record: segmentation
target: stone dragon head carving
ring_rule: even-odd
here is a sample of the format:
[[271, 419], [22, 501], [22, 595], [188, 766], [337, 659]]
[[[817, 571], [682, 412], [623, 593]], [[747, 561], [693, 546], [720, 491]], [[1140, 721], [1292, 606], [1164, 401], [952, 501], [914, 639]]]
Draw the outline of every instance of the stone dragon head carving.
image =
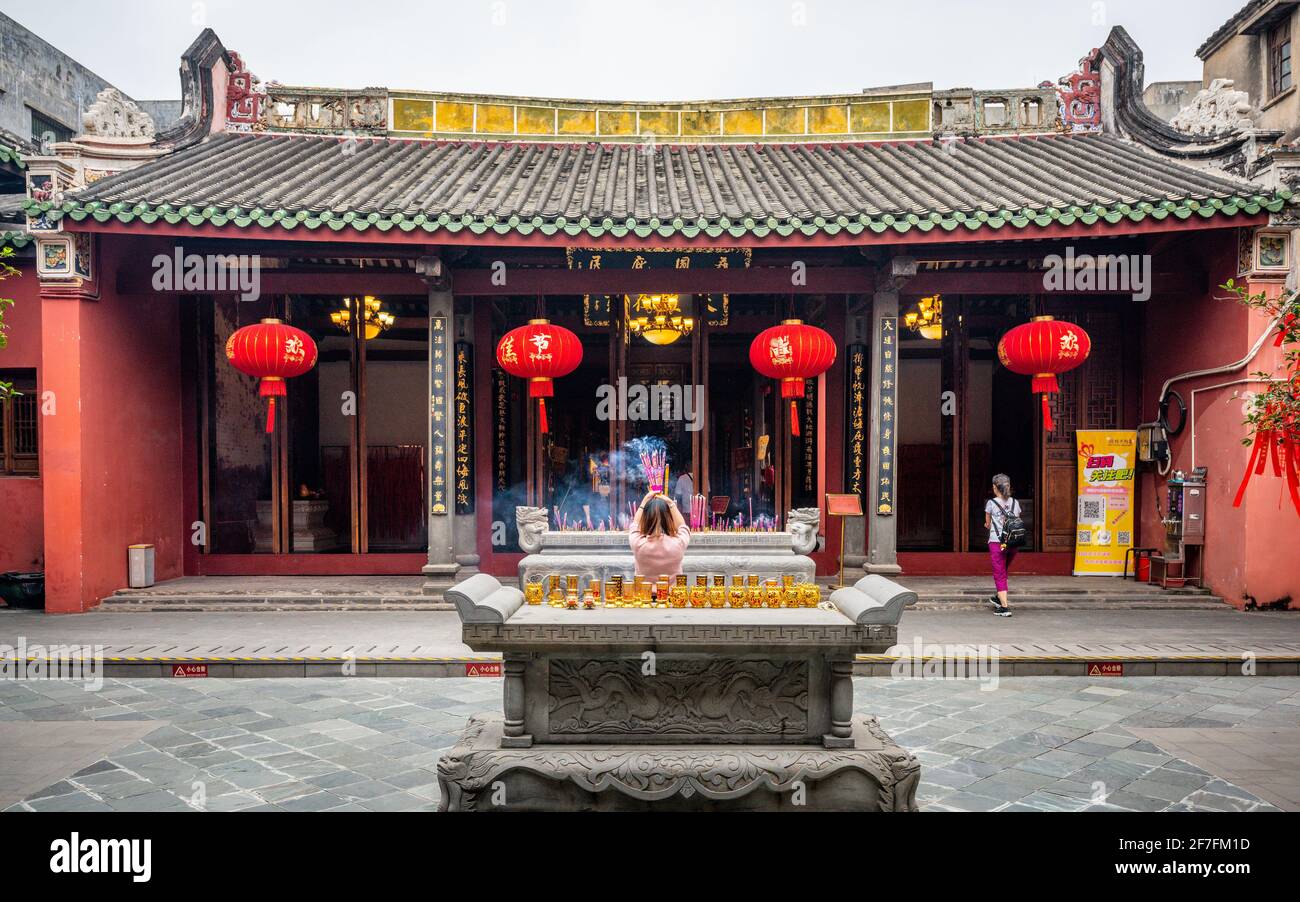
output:
[[543, 508], [516, 506], [516, 522], [518, 531], [520, 548], [526, 553], [533, 554], [541, 551], [543, 534], [548, 530], [549, 520], [548, 512]]
[[792, 545], [793, 551], [797, 554], [809, 554], [816, 549], [820, 520], [820, 508], [801, 508], [789, 511], [787, 515], [788, 528], [793, 535]]

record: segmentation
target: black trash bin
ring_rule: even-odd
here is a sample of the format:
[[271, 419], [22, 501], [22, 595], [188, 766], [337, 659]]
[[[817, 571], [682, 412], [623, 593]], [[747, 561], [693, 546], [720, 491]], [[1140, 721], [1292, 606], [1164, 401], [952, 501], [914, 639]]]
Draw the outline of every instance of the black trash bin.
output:
[[45, 601], [44, 572], [7, 572], [0, 575], [0, 597], [9, 608], [44, 610]]

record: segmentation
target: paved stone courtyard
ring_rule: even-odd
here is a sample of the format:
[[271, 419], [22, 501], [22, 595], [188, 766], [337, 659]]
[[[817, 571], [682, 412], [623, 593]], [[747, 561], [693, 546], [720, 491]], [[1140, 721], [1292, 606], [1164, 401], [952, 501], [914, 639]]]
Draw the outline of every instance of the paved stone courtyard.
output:
[[[343, 811], [436, 810], [436, 763], [470, 714], [499, 708], [501, 683], [493, 679], [314, 679], [108, 680], [99, 693], [61, 682], [0, 682], [0, 809], [18, 810], [184, 810]], [[925, 810], [1300, 810], [1296, 784], [1300, 761], [1300, 677], [1188, 677], [1107, 679], [1033, 677], [1002, 679], [995, 691], [981, 691], [978, 682], [855, 679], [858, 710], [876, 714], [901, 745], [915, 753], [924, 765], [919, 800]]]

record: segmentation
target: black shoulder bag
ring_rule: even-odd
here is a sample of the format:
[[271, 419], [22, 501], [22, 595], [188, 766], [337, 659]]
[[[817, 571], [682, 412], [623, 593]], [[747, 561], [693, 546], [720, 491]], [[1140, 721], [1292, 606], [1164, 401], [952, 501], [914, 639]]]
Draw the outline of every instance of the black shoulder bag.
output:
[[1009, 509], [1002, 506], [995, 498], [994, 503], [1004, 515], [1004, 519], [998, 530], [1000, 542], [1005, 548], [1016, 549], [1023, 547], [1027, 541], [1027, 529], [1024, 522], [1020, 517], [1013, 514], [1014, 506]]

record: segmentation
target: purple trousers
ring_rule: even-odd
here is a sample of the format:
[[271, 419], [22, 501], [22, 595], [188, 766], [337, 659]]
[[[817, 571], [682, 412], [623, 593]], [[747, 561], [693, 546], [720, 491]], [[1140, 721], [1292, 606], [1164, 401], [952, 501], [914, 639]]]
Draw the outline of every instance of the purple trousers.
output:
[[1008, 570], [1016, 555], [1016, 550], [1010, 548], [1003, 550], [1000, 542], [989, 542], [989, 549], [995, 586], [998, 592], [1005, 592], [1008, 588]]

